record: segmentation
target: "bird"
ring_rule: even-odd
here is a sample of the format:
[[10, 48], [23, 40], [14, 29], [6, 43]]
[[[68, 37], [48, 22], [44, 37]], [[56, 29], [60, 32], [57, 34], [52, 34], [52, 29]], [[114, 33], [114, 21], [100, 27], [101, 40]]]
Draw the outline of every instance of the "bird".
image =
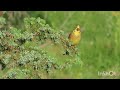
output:
[[74, 47], [78, 45], [81, 39], [81, 30], [79, 25], [77, 25], [77, 27], [69, 34], [68, 38], [71, 43], [71, 46], [75, 46]]
[[63, 38], [65, 37], [61, 37], [61, 40], [65, 49], [65, 53], [62, 55], [69, 55], [74, 53], [77, 54], [78, 53], [77, 50], [76, 46], [78, 45], [81, 40], [81, 33], [82, 33], [81, 29], [79, 25], [77, 25], [77, 27], [70, 33], [68, 35], [67, 39]]

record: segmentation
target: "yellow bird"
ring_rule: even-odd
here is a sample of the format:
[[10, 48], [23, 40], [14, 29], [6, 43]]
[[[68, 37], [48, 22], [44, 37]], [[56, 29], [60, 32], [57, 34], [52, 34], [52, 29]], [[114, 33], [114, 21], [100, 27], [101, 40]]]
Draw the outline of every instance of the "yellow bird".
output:
[[74, 31], [73, 29], [73, 32], [70, 33], [68, 38], [72, 45], [73, 46], [74, 46], [78, 45], [81, 39], [81, 32], [79, 24]]

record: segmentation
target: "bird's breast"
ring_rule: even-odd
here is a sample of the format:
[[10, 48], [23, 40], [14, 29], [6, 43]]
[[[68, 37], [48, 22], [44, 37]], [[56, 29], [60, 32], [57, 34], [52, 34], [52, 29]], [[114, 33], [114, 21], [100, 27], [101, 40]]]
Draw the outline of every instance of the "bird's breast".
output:
[[73, 44], [74, 45], [78, 44], [81, 38], [81, 35], [80, 34], [74, 35], [76, 34], [70, 34], [69, 37], [69, 39]]

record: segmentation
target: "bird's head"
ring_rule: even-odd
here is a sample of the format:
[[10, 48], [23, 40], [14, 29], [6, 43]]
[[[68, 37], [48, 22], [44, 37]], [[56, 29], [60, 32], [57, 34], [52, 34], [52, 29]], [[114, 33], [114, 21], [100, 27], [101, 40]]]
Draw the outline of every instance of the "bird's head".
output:
[[81, 30], [79, 24], [73, 32], [75, 35], [81, 34]]

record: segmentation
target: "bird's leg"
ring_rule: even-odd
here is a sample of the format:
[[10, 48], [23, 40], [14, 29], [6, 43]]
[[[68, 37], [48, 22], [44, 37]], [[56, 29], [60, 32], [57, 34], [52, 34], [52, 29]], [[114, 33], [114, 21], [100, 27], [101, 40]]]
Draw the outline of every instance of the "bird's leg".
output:
[[78, 51], [76, 47], [74, 51], [75, 51], [75, 54], [78, 54]]
[[70, 49], [74, 51], [75, 47], [75, 45], [72, 45], [71, 44]]
[[73, 45], [72, 44], [71, 49], [74, 54], [77, 54], [78, 50], [77, 52], [77, 49], [75, 45]]

